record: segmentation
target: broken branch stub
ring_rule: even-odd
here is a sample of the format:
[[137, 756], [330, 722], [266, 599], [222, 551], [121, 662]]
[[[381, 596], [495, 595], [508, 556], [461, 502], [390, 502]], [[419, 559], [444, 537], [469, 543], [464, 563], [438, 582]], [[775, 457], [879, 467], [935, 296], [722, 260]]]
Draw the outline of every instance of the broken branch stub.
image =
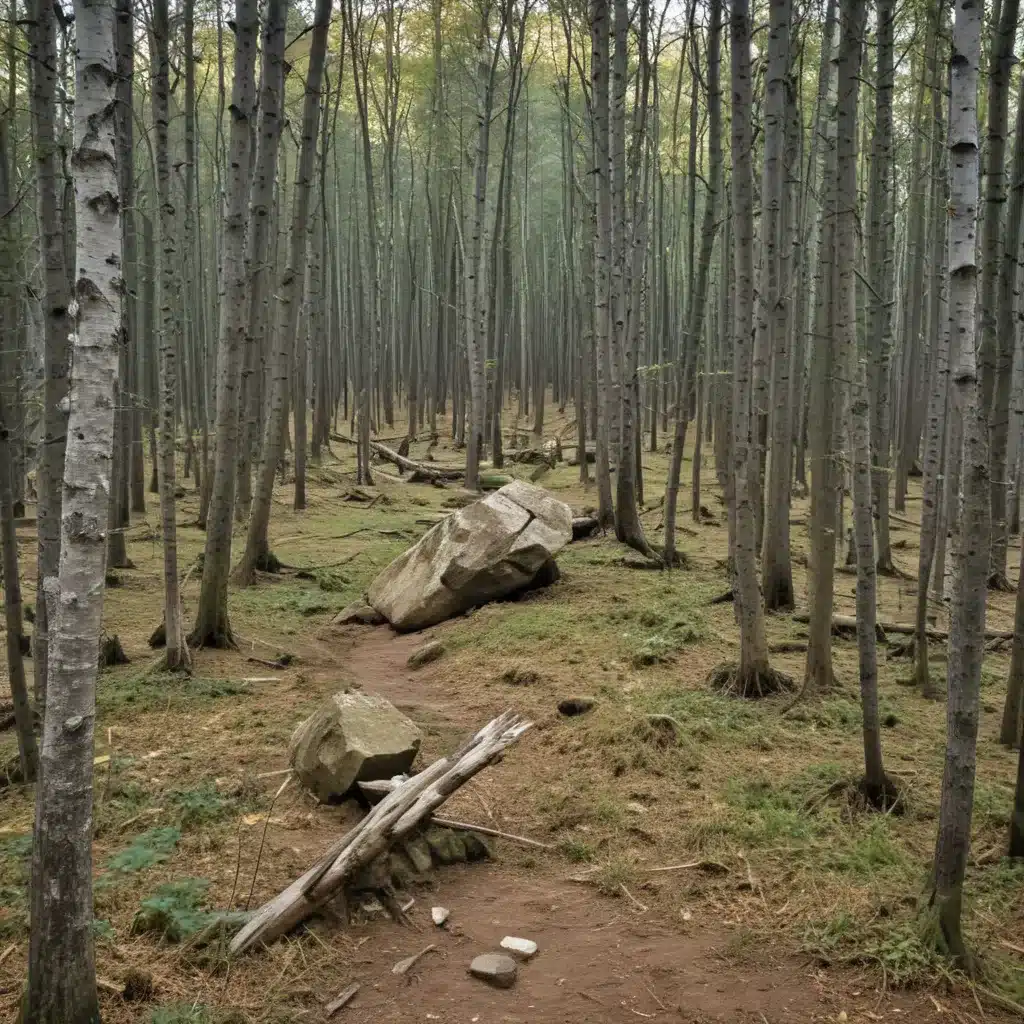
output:
[[258, 944], [266, 944], [294, 928], [330, 899], [358, 870], [371, 862], [429, 818], [435, 809], [478, 772], [501, 758], [504, 751], [533, 725], [511, 711], [507, 711], [485, 726], [452, 755], [440, 759], [387, 794], [358, 825], [332, 845], [320, 860], [277, 896], [259, 908], [232, 940], [229, 951], [233, 954], [243, 952]]

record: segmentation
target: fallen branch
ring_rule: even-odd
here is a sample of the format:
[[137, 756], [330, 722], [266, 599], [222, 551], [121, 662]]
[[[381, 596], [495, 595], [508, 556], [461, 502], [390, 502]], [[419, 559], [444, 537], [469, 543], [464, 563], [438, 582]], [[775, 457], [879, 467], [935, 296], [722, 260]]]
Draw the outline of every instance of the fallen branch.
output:
[[[401, 470], [415, 474], [430, 482], [462, 479], [465, 475], [465, 469], [456, 467], [438, 467], [416, 462], [402, 455], [383, 444], [370, 440], [369, 445], [371, 451], [379, 457], [395, 465]], [[349, 443], [356, 443], [352, 440], [343, 435], [331, 433], [330, 438]]]
[[713, 860], [702, 859], [695, 861], [646, 869], [651, 873], [662, 873], [693, 869], [697, 869], [710, 874], [726, 874], [730, 871], [725, 865]]
[[532, 725], [509, 710], [486, 725], [461, 748], [449, 757], [440, 759], [390, 792], [355, 828], [335, 842], [320, 860], [281, 893], [262, 906], [235, 936], [229, 951], [235, 955], [261, 943], [267, 943], [291, 930], [333, 897], [358, 870], [371, 862], [429, 818], [435, 809], [478, 772], [497, 760]]
[[[916, 627], [911, 624], [879, 621], [876, 626], [886, 633], [893, 633], [911, 636], [916, 634]], [[852, 616], [834, 615], [832, 619], [832, 630], [857, 630], [857, 619]], [[986, 629], [985, 634], [985, 640], [998, 639], [1013, 639], [1014, 635], [1012, 631]], [[948, 640], [949, 632], [929, 626], [927, 633], [928, 639], [943, 640]], [[809, 623], [810, 619], [809, 615], [802, 613], [797, 613], [792, 616], [794, 621], [805, 624]]]
[[435, 817], [431, 820], [439, 826], [477, 833], [482, 835], [504, 839], [542, 849], [549, 850], [555, 849], [554, 845], [545, 843], [525, 837], [500, 831], [492, 828]]

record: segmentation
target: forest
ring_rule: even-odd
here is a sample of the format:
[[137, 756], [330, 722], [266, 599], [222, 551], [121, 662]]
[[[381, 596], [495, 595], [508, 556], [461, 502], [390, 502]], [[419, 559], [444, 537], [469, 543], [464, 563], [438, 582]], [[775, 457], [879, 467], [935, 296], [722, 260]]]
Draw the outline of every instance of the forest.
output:
[[1024, 551], [1020, 516], [1024, 467], [1024, 25], [1015, 0], [0, 0], [0, 537], [7, 686], [0, 685], [0, 1013], [25, 1024], [490, 1021], [1003, 1021], [1024, 1016]]

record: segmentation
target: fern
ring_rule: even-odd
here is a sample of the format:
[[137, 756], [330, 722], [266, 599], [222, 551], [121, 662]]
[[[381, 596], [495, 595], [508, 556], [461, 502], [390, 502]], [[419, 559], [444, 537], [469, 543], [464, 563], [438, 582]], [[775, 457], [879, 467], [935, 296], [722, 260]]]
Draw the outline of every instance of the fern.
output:
[[107, 863], [107, 873], [98, 880], [97, 885], [109, 885], [114, 880], [110, 877], [134, 873], [166, 861], [180, 840], [181, 832], [177, 827], [157, 827], [139, 835], [130, 846], [110, 858]]
[[172, 942], [180, 942], [208, 929], [212, 932], [216, 931], [215, 925], [223, 925], [225, 930], [232, 930], [242, 924], [250, 915], [242, 912], [218, 911], [206, 911], [202, 906], [209, 883], [205, 878], [185, 878], [162, 885], [150, 896], [143, 900], [134, 918], [131, 930], [133, 934], [144, 932], [153, 932]]

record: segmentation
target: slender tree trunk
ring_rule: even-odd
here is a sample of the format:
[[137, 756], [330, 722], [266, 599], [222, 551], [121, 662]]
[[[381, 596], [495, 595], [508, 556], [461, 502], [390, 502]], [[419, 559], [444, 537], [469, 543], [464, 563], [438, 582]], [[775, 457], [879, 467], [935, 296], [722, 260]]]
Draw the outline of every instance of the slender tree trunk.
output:
[[970, 969], [971, 960], [961, 929], [963, 886], [969, 850], [975, 775], [981, 667], [984, 649], [986, 583], [989, 561], [990, 521], [989, 461], [986, 440], [987, 416], [980, 404], [976, 362], [977, 294], [976, 230], [979, 193], [979, 163], [977, 89], [981, 47], [982, 9], [972, 0], [957, 0], [953, 39], [949, 135], [950, 161], [949, 273], [951, 329], [961, 340], [952, 379], [964, 422], [962, 523], [960, 527], [949, 645], [947, 724], [947, 743], [931, 904], [941, 935], [942, 946], [959, 964]]
[[[765, 149], [762, 188], [762, 217], [763, 229], [761, 294], [765, 309], [758, 333], [765, 335], [764, 346], [771, 354], [771, 440], [762, 560], [765, 607], [770, 610], [793, 608], [794, 597], [790, 551], [790, 509], [792, 462], [793, 405], [790, 380], [791, 362], [788, 325], [790, 306], [790, 256], [785, 235], [788, 202], [784, 158], [787, 125], [787, 97], [790, 60], [791, 0], [771, 0], [765, 104]], [[761, 412], [767, 420], [767, 406]]]
[[614, 514], [610, 472], [611, 422], [611, 404], [615, 400], [611, 388], [611, 366], [609, 349], [612, 324], [610, 294], [611, 264], [611, 196], [609, 134], [609, 27], [610, 15], [609, 0], [590, 0], [590, 12], [592, 56], [591, 65], [592, 90], [591, 119], [596, 216], [594, 246], [595, 295], [594, 332], [597, 402], [595, 473], [598, 489], [598, 517], [603, 528], [613, 524]]
[[[1012, 590], [1006, 575], [1008, 531], [1007, 516], [1007, 456], [1010, 387], [1015, 332], [1012, 326], [1012, 311], [1003, 309], [1012, 299], [1012, 290], [1001, 282], [1014, 267], [1020, 240], [1020, 209], [1018, 203], [1016, 224], [1005, 221], [1006, 195], [1005, 147], [1011, 72], [1016, 59], [1013, 53], [1020, 5], [1019, 0], [1000, 0], [998, 21], [991, 44], [987, 110], [987, 133], [984, 176], [985, 182], [980, 299], [981, 342], [979, 355], [981, 384], [980, 397], [982, 411], [989, 421], [992, 533], [989, 585], [1002, 590]], [[1003, 244], [1004, 232], [1017, 243], [1013, 251]]]
[[877, 7], [877, 61], [875, 91], [875, 119], [869, 181], [869, 233], [867, 241], [867, 269], [871, 286], [868, 296], [868, 327], [872, 412], [871, 431], [872, 453], [872, 487], [877, 544], [876, 552], [878, 570], [889, 573], [893, 571], [889, 523], [890, 489], [890, 456], [889, 405], [892, 328], [891, 298], [894, 293], [894, 239], [895, 229], [892, 190], [893, 144], [894, 21], [895, 17], [894, 0], [879, 0]]
[[92, 879], [93, 738], [98, 648], [102, 618], [108, 508], [113, 442], [121, 298], [121, 234], [115, 152], [115, 56], [114, 5], [96, 0], [76, 2], [76, 75], [73, 168], [79, 229], [73, 314], [74, 367], [64, 479], [59, 576], [46, 581], [53, 616], [49, 638], [50, 676], [44, 720], [40, 779], [37, 788], [32, 871], [29, 967], [22, 1019], [28, 1024], [95, 1024], [100, 1018], [94, 965]]
[[[684, 356], [671, 458], [664, 505], [664, 563], [671, 568], [675, 562], [675, 537], [677, 500], [684, 449], [688, 411], [686, 398], [690, 389], [690, 381], [701, 356], [710, 272], [719, 211], [718, 206], [722, 175], [720, 60], [722, 20], [721, 0], [711, 0], [709, 12], [707, 71], [707, 99], [709, 115], [709, 177], [702, 224], [700, 254], [695, 287], [689, 298]], [[694, 506], [699, 519], [699, 471], [694, 467]], [[695, 464], [700, 460], [700, 416], [698, 416], [694, 454]], [[703, 382], [698, 384], [698, 396], [703, 394]]]
[[191, 661], [183, 628], [177, 553], [176, 493], [176, 414], [178, 398], [178, 368], [180, 321], [178, 314], [179, 294], [177, 269], [178, 251], [174, 195], [171, 185], [168, 143], [169, 115], [169, 26], [167, 0], [154, 0], [152, 33], [154, 71], [152, 93], [155, 145], [156, 184], [160, 209], [159, 252], [159, 434], [158, 445], [161, 528], [163, 539], [165, 662], [169, 671], [189, 670]]
[[734, 0], [730, 14], [731, 61], [733, 107], [731, 128], [735, 286], [733, 317], [734, 354], [732, 468], [735, 491], [735, 576], [734, 593], [740, 631], [740, 660], [731, 685], [733, 692], [747, 696], [758, 696], [778, 689], [778, 676], [769, 665], [764, 613], [757, 573], [755, 509], [758, 478], [756, 453], [751, 444], [752, 361], [753, 357], [754, 232], [752, 146], [752, 93], [750, 47], [751, 29], [749, 0]]
[[295, 178], [287, 265], [278, 285], [274, 335], [276, 350], [272, 375], [269, 409], [244, 553], [237, 571], [239, 582], [248, 585], [254, 582], [256, 569], [275, 569], [278, 563], [270, 551], [268, 532], [275, 471], [282, 455], [287, 419], [287, 398], [290, 388], [290, 374], [303, 291], [311, 200], [314, 183], [322, 82], [331, 9], [331, 0], [317, 0], [305, 89], [301, 127], [301, 142]]
[[8, 679], [14, 711], [22, 776], [26, 782], [35, 782], [38, 772], [39, 756], [34, 727], [34, 718], [28, 692], [22, 646], [24, 640], [22, 599], [19, 572], [13, 485], [13, 461], [10, 456], [11, 436], [4, 418], [5, 409], [0, 408], [0, 539], [2, 550]]
[[[232, 88], [227, 190], [222, 231], [216, 398], [216, 438], [213, 479], [207, 523], [201, 586], [196, 619], [189, 641], [194, 646], [230, 647], [234, 644], [228, 613], [227, 594], [230, 569], [239, 431], [240, 391], [246, 333], [249, 322], [251, 263], [246, 260], [246, 225], [250, 184], [250, 147], [255, 109], [254, 74], [258, 28], [257, 0], [237, 0], [235, 16], [234, 79]], [[276, 120], [275, 95], [267, 93], [278, 85], [280, 72], [270, 63], [280, 51], [287, 0], [270, 0], [264, 36], [264, 96], [267, 106], [262, 117]], [[269, 170], [257, 154], [257, 163], [264, 175]], [[261, 131], [259, 145], [266, 146], [265, 132]], [[276, 156], [276, 136], [271, 144]]]
[[49, 609], [46, 602], [46, 581], [57, 576], [60, 550], [61, 487], [66, 439], [68, 378], [70, 355], [67, 319], [68, 289], [61, 161], [55, 124], [58, 67], [55, 8], [49, 0], [28, 0], [31, 65], [31, 113], [36, 169], [36, 200], [43, 274], [41, 303], [43, 308], [43, 433], [37, 477], [37, 583], [33, 647], [35, 696], [40, 705], [45, 701], [48, 670]]
[[839, 267], [834, 342], [847, 359], [846, 372], [852, 383], [850, 411], [853, 458], [853, 515], [857, 560], [856, 610], [865, 767], [864, 795], [876, 808], [886, 810], [893, 792], [883, 768], [878, 697], [878, 681], [876, 625], [876, 567], [872, 508], [871, 407], [865, 359], [858, 351], [856, 285], [855, 269], [857, 262], [857, 121], [862, 45], [865, 26], [865, 0], [853, 0], [842, 9], [838, 80], [837, 170], [837, 222], [836, 255]]

